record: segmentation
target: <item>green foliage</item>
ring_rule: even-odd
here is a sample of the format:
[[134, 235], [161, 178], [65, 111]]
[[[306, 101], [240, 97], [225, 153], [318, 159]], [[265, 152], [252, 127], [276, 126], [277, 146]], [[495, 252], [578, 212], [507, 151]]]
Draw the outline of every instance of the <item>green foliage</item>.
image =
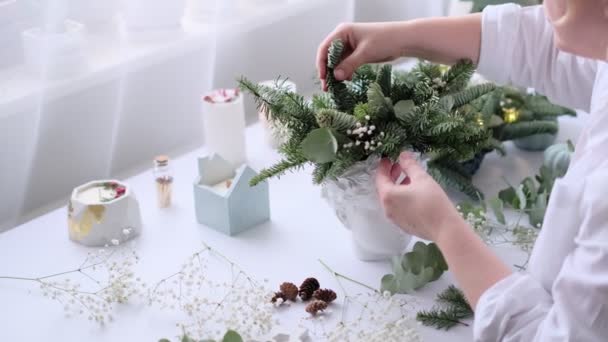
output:
[[[198, 340], [192, 338], [186, 334], [183, 335], [180, 340], [182, 342], [242, 342], [244, 341], [240, 334], [239, 334], [235, 331], [232, 330], [228, 330], [222, 339], [218, 341], [212, 339], [208, 339]], [[161, 342], [170, 342], [170, 340], [166, 339], [162, 339], [158, 341]]]
[[302, 142], [302, 152], [306, 158], [314, 163], [326, 163], [333, 162], [336, 158], [338, 147], [338, 143], [336, 138], [330, 129], [326, 127], [312, 130]]
[[452, 163], [453, 167], [448, 166], [447, 161], [437, 163], [431, 162], [428, 166], [428, 172], [442, 187], [454, 189], [463, 193], [474, 199], [483, 199], [483, 194], [473, 184], [470, 176], [465, 176], [463, 171], [459, 170], [457, 166]]
[[313, 182], [320, 184], [327, 179], [337, 178], [355, 163], [373, 156], [397, 159], [400, 153], [407, 148], [417, 152], [451, 156], [457, 161], [464, 161], [488, 146], [491, 135], [488, 130], [478, 125], [476, 114], [468, 109], [469, 103], [495, 87], [491, 84], [465, 89], [471, 76], [473, 65], [468, 61], [462, 61], [450, 68], [428, 63], [420, 63], [414, 70], [407, 72], [392, 70], [391, 66], [362, 66], [355, 72], [351, 81], [337, 81], [334, 76], [334, 68], [341, 62], [344, 48], [342, 41], [334, 41], [328, 53], [327, 80], [329, 95], [314, 95], [311, 101], [307, 101], [301, 96], [294, 93], [278, 79], [276, 88], [260, 86], [244, 78], [239, 81], [243, 90], [252, 94], [259, 109], [265, 112], [270, 120], [279, 123], [286, 128], [288, 141], [279, 149], [284, 159], [276, 165], [262, 171], [251, 183], [254, 185], [268, 178], [281, 175], [288, 171], [295, 170], [308, 163], [314, 164]]
[[462, 322], [461, 320], [472, 317], [474, 314], [473, 310], [461, 290], [452, 285], [438, 295], [436, 301], [441, 305], [435, 307], [430, 310], [424, 310], [417, 313], [416, 319], [424, 325], [434, 327], [440, 330], [448, 330], [458, 325], [468, 326], [468, 324]]
[[504, 125], [495, 131], [495, 135], [499, 140], [504, 141], [513, 140], [527, 137], [538, 134], [556, 134], [558, 130], [558, 123], [555, 121], [544, 121], [540, 121], [518, 122], [510, 124]]
[[412, 251], [404, 254], [403, 257], [394, 257], [392, 262], [393, 266], [393, 274], [388, 274], [383, 277], [381, 281], [381, 291], [388, 291], [392, 294], [399, 293], [410, 293], [416, 290], [430, 282], [437, 280], [448, 268], [447, 264], [438, 248], [434, 243], [426, 244], [422, 242], [417, 242]]
[[338, 111], [334, 109], [323, 109], [318, 111], [316, 115], [318, 123], [320, 127], [325, 127], [344, 132], [350, 129], [353, 129], [358, 121], [353, 115], [349, 115], [345, 113]]
[[539, 169], [537, 176], [525, 178], [518, 186], [510, 186], [504, 189], [499, 192], [499, 199], [506, 205], [512, 208], [522, 210], [528, 214], [530, 224], [535, 227], [541, 228], [551, 193], [555, 180], [564, 174], [554, 172], [544, 165]]

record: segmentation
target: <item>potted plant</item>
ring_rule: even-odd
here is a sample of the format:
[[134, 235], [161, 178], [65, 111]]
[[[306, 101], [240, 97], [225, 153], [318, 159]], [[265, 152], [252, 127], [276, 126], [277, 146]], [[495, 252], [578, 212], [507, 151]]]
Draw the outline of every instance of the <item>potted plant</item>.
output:
[[500, 87], [494, 91], [468, 104], [470, 110], [478, 113], [478, 124], [490, 130], [492, 137], [488, 148], [481, 150], [470, 160], [460, 163], [449, 155], [433, 160], [429, 165], [429, 170], [436, 180], [445, 187], [453, 188], [462, 192], [474, 199], [478, 199], [483, 197], [479, 191], [472, 183], [472, 177], [478, 170], [486, 154], [495, 150], [503, 156], [505, 152], [502, 144], [507, 141], [513, 141], [517, 147], [528, 150], [541, 150], [554, 143], [559, 127], [556, 118], [562, 115], [576, 115], [575, 111], [552, 103], [544, 96], [532, 93], [530, 94], [518, 89], [510, 87]]
[[313, 182], [323, 186], [323, 196], [335, 210], [342, 223], [352, 231], [357, 254], [363, 260], [384, 259], [400, 254], [411, 238], [403, 233], [383, 215], [376, 192], [373, 177], [380, 158], [396, 160], [402, 151], [409, 150], [423, 154], [431, 160], [449, 154], [457, 160], [468, 160], [481, 150], [490, 146], [490, 135], [488, 130], [476, 124], [477, 113], [468, 110], [467, 104], [494, 89], [493, 84], [484, 84], [466, 88], [475, 69], [471, 62], [463, 61], [446, 70], [435, 64], [421, 63], [411, 72], [393, 72], [390, 64], [379, 67], [367, 65], [359, 68], [350, 82], [339, 82], [333, 76], [333, 70], [342, 59], [343, 45], [341, 41], [334, 41], [329, 51], [327, 84], [331, 93], [317, 95], [309, 102], [303, 97], [280, 86], [268, 87], [244, 79], [240, 81], [241, 88], [253, 95], [259, 108], [273, 114], [267, 118], [282, 124], [289, 132], [289, 138], [279, 149], [285, 159], [262, 172], [251, 181], [252, 185], [311, 163], [314, 167]]
[[22, 38], [26, 65], [34, 73], [48, 79], [57, 79], [74, 76], [86, 71], [87, 67], [85, 28], [83, 24], [73, 21], [67, 20], [68, 12], [68, 4], [66, 0], [56, 1], [31, 0], [29, 4], [37, 13], [42, 24], [38, 27], [31, 28], [22, 32]]

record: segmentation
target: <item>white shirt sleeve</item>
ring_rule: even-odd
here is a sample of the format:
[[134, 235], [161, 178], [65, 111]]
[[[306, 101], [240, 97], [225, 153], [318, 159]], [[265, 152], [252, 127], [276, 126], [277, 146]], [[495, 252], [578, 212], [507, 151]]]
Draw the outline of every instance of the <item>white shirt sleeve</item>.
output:
[[547, 227], [542, 229], [579, 229], [574, 240], [574, 248], [566, 257], [550, 291], [546, 290], [532, 275], [523, 273], [515, 274], [501, 281], [484, 293], [477, 304], [475, 317], [474, 336], [475, 341], [514, 341], [531, 342], [584, 341], [607, 341], [608, 337], [608, 202], [605, 197], [605, 192], [608, 187], [607, 166], [605, 162], [586, 178], [583, 186], [579, 186], [580, 205], [573, 204], [572, 209], [567, 215], [579, 215], [581, 227]]
[[482, 18], [482, 41], [478, 69], [481, 74], [501, 84], [510, 84], [520, 87], [532, 87], [555, 102], [565, 106], [589, 111], [591, 95], [596, 73], [597, 62], [593, 60], [575, 56], [558, 50], [554, 44], [552, 27], [545, 17], [542, 5], [522, 8], [517, 5], [509, 4], [500, 6], [490, 6], [484, 10]]

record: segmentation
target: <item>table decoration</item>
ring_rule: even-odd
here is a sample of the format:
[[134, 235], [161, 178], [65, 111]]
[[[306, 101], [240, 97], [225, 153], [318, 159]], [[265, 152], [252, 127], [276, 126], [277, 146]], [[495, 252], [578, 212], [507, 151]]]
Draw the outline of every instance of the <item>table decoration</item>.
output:
[[193, 186], [197, 221], [202, 224], [228, 235], [235, 235], [267, 221], [270, 217], [268, 184], [265, 183], [258, 187], [253, 188], [249, 186], [250, 180], [257, 176], [256, 172], [248, 166], [244, 164], [237, 168], [217, 154], [208, 157], [200, 158], [198, 163], [199, 175]]
[[239, 166], [246, 162], [245, 131], [245, 117], [243, 97], [239, 89], [219, 89], [208, 94], [203, 97], [203, 112], [204, 134], [206, 147], [212, 152], [220, 155], [234, 166]]
[[168, 156], [161, 155], [154, 158], [154, 174], [156, 187], [158, 207], [161, 208], [167, 208], [171, 206], [172, 198], [173, 177], [170, 169]]
[[[270, 111], [263, 109], [258, 111], [258, 118], [264, 129], [266, 142], [273, 148], [277, 148], [287, 141], [288, 137], [289, 131], [284, 125], [277, 121], [270, 119], [266, 116], [272, 117], [272, 113]], [[258, 83], [262, 86], [278, 89], [286, 89], [293, 92], [297, 92], [297, 87], [294, 82], [287, 80], [283, 80], [280, 84], [275, 80], [270, 81], [265, 81]]]
[[[468, 160], [481, 150], [491, 146], [490, 134], [486, 129], [477, 125], [477, 113], [469, 110], [467, 104], [495, 88], [489, 83], [466, 88], [474, 70], [473, 64], [464, 60], [443, 73], [439, 65], [421, 63], [411, 72], [393, 72], [390, 64], [377, 68], [367, 65], [357, 70], [351, 82], [339, 82], [334, 79], [333, 70], [341, 60], [344, 46], [341, 41], [334, 41], [329, 52], [327, 81], [331, 95], [316, 95], [310, 104], [301, 96], [285, 88], [276, 89], [259, 85], [244, 79], [239, 84], [254, 96], [259, 109], [272, 113], [270, 120], [283, 124], [289, 131], [289, 140], [282, 145], [280, 151], [285, 159], [272, 167], [264, 170], [251, 181], [252, 186], [270, 177], [274, 177], [309, 164], [314, 164], [313, 179], [314, 183], [323, 185], [323, 195], [334, 208], [341, 222], [352, 231], [356, 254], [361, 260], [382, 260], [402, 253], [410, 238], [383, 216], [371, 178], [379, 159], [384, 157], [396, 160], [402, 151], [407, 150], [428, 154], [432, 160], [448, 154], [459, 160]], [[351, 200], [338, 201], [346, 193]]]
[[68, 226], [70, 239], [83, 245], [100, 247], [109, 244], [116, 245], [131, 239], [139, 235], [142, 227], [139, 206], [131, 187], [116, 180], [101, 180], [87, 183], [74, 189], [68, 204]]
[[139, 262], [139, 257], [133, 250], [101, 249], [87, 254], [86, 259], [76, 267], [62, 272], [34, 277], [0, 275], [0, 281], [13, 281], [31, 283], [38, 287], [43, 297], [54, 301], [63, 308], [66, 318], [77, 317], [82, 317], [101, 326], [113, 322], [116, 307], [130, 302], [145, 291], [145, 285], [140, 278], [136, 276], [133, 268]]

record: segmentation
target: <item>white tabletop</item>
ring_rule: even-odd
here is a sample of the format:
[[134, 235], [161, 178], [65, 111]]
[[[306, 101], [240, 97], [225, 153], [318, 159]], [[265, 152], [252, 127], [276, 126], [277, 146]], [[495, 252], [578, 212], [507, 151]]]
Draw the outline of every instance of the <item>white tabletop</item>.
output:
[[[193, 203], [192, 184], [197, 173], [196, 158], [206, 153], [201, 149], [177, 158], [172, 164], [175, 176], [174, 206], [166, 210], [157, 209], [153, 178], [149, 171], [126, 180], [137, 194], [144, 223], [142, 235], [134, 241], [134, 246], [141, 259], [137, 272], [147, 281], [154, 282], [177, 270], [187, 257], [199, 249], [202, 240], [229, 257], [255, 278], [269, 280], [268, 285], [274, 287], [287, 280], [299, 284], [305, 277], [314, 276], [326, 287], [332, 288], [342, 295], [333, 277], [319, 264], [318, 259], [322, 259], [337, 271], [379, 288], [380, 278], [391, 270], [388, 262], [367, 263], [357, 260], [351, 248], [349, 232], [342, 227], [327, 204], [320, 198], [320, 189], [311, 184], [310, 169], [270, 181], [271, 208], [272, 218], [270, 222], [235, 237], [225, 236], [196, 222]], [[177, 314], [136, 304], [123, 305], [114, 314], [115, 322], [101, 328], [83, 318], [65, 318], [61, 305], [40, 295], [37, 289], [26, 282], [0, 279], [0, 340], [7, 341], [156, 341], [160, 338], [176, 336]], [[0, 276], [36, 277], [78, 267], [91, 249], [75, 244], [68, 239], [65, 208], [56, 210], [0, 235]], [[542, 153], [521, 152], [508, 143], [508, 157], [501, 158], [494, 154], [488, 155], [475, 179], [476, 184], [490, 197], [505, 186], [501, 176], [514, 183], [537, 171], [542, 159]], [[249, 164], [257, 170], [268, 165], [278, 158], [278, 154], [264, 144], [261, 126], [256, 125], [247, 130]], [[471, 327], [459, 326], [448, 332], [442, 332], [420, 326], [421, 335], [428, 341], [471, 341]], [[454, 282], [449, 271], [437, 281], [428, 285], [414, 294], [423, 306], [430, 306], [436, 294]], [[558, 140], [575, 139], [584, 119], [564, 119]], [[279, 314], [280, 323], [290, 328], [307, 315], [303, 310], [293, 310]], [[496, 251], [511, 264], [521, 262], [522, 254], [512, 247], [499, 247]], [[328, 329], [337, 318], [340, 304], [336, 304], [336, 309], [324, 320]], [[353, 286], [354, 291], [365, 291]]]

